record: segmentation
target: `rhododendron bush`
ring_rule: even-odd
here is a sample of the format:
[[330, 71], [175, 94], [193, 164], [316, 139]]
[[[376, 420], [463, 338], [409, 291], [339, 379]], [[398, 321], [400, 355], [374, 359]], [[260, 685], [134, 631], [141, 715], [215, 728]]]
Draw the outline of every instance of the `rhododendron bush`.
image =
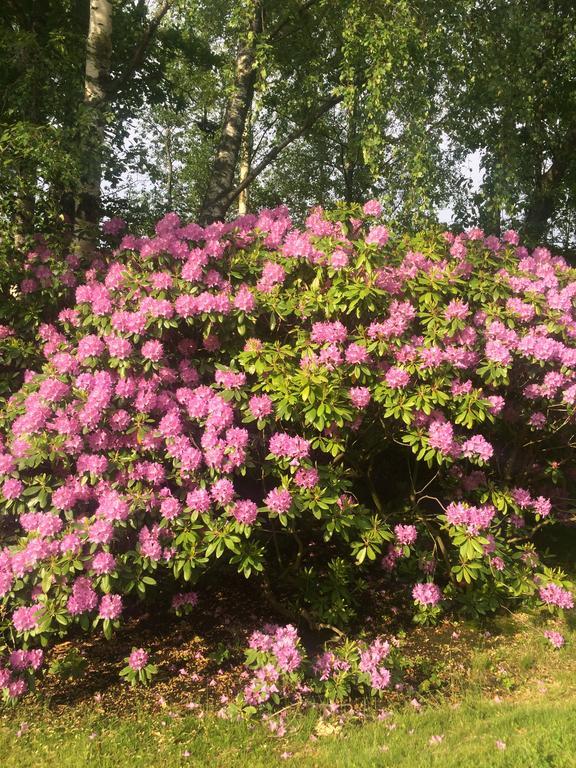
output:
[[541, 563], [534, 538], [545, 524], [569, 524], [575, 467], [571, 448], [576, 398], [576, 271], [542, 247], [529, 254], [511, 230], [498, 239], [474, 229], [457, 236], [436, 231], [412, 237], [390, 233], [380, 220], [380, 206], [372, 200], [363, 207], [311, 212], [304, 229], [294, 228], [284, 207], [203, 228], [169, 214], [157, 224], [154, 237], [125, 236], [115, 251], [96, 260], [75, 290], [75, 302], [39, 330], [44, 362], [9, 399], [1, 415], [0, 625], [7, 653], [0, 669], [0, 685], [13, 696], [25, 690], [25, 676], [42, 665], [42, 647], [66, 634], [75, 625], [110, 637], [131, 605], [158, 595], [180, 613], [199, 610], [192, 587], [231, 569], [257, 580], [270, 603], [312, 624], [346, 624], [353, 617], [368, 582], [407, 598], [418, 621], [431, 621], [449, 605], [483, 613], [505, 602], [527, 600], [552, 612], [573, 607], [572, 588], [564, 574]]
[[[41, 322], [56, 318], [59, 308], [68, 304], [73, 297], [73, 292], [89, 266], [103, 266], [100, 254], [87, 253], [80, 256], [74, 253], [62, 257], [62, 240], [54, 236], [49, 241], [37, 234], [33, 248], [20, 261], [13, 252], [7, 260], [0, 258], [0, 293], [2, 297], [0, 303], [0, 397], [4, 397], [20, 385], [23, 371], [28, 366], [37, 364], [39, 357], [35, 337]], [[112, 219], [103, 226], [103, 238], [110, 238], [117, 234], [124, 223], [117, 219]]]

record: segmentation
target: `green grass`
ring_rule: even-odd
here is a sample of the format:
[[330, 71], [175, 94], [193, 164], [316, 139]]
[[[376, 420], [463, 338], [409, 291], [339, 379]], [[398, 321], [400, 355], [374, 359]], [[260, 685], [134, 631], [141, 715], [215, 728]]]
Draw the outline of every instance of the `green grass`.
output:
[[[277, 738], [260, 722], [231, 722], [207, 713], [202, 717], [185, 709], [172, 709], [170, 703], [156, 711], [107, 714], [102, 705], [86, 704], [50, 709], [38, 702], [27, 702], [5, 712], [0, 720], [0, 767], [5, 768], [122, 768], [126, 766], [164, 768], [245, 768], [269, 768], [294, 765], [304, 768], [386, 768], [463, 768], [576, 768], [576, 633], [567, 633], [568, 646], [559, 653], [548, 647], [541, 637], [542, 628], [522, 619], [514, 632], [502, 624], [496, 637], [472, 655], [471, 662], [434, 694], [416, 694], [424, 704], [418, 712], [408, 703], [394, 710], [384, 721], [349, 720], [340, 727], [336, 719], [323, 720], [320, 710], [296, 713], [288, 709], [286, 737]], [[25, 720], [29, 729], [17, 735]], [[443, 737], [432, 744], [431, 737]]]
[[[474, 764], [480, 768], [521, 766], [527, 768], [573, 768], [576, 764], [576, 700], [548, 702], [535, 699], [532, 703], [516, 704], [472, 700], [462, 703], [458, 708], [442, 707], [429, 709], [421, 713], [401, 712], [386, 721], [395, 728], [389, 731], [384, 722], [345, 726], [340, 734], [309, 738], [314, 734], [315, 716], [300, 716], [290, 724], [290, 734], [284, 739], [274, 739], [262, 725], [252, 726], [209, 718], [201, 722], [192, 715], [178, 719], [163, 716], [146, 716], [135, 719], [86, 715], [82, 722], [69, 726], [65, 722], [51, 723], [49, 717], [39, 723], [32, 723], [28, 732], [18, 737], [15, 733], [16, 725], [3, 728], [0, 734], [0, 758], [3, 768], [38, 766], [44, 768], [116, 768], [126, 766], [174, 768], [186, 765], [196, 768], [207, 766], [266, 768], [278, 765], [364, 767], [385, 766], [454, 768]], [[443, 736], [443, 741], [434, 745], [428, 744], [432, 736]], [[498, 749], [496, 741], [505, 742], [505, 750]]]

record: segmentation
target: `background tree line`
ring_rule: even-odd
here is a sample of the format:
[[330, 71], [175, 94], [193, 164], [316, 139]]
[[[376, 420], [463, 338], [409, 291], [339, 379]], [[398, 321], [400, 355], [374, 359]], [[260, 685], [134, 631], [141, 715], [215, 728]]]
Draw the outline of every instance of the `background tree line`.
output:
[[[34, 232], [58, 235], [72, 248], [91, 249], [101, 215], [120, 214], [143, 227], [171, 209], [205, 222], [284, 202], [299, 216], [313, 203], [352, 202], [378, 195], [391, 217], [414, 229], [437, 216], [439, 210], [449, 206], [459, 227], [478, 223], [494, 234], [509, 226], [519, 227], [530, 243], [548, 242], [568, 253], [573, 248], [576, 205], [576, 7], [568, 0], [181, 0], [5, 0], [0, 11], [0, 217], [4, 260], [29, 247]], [[474, 190], [463, 166], [474, 152], [481, 159], [482, 179]]]

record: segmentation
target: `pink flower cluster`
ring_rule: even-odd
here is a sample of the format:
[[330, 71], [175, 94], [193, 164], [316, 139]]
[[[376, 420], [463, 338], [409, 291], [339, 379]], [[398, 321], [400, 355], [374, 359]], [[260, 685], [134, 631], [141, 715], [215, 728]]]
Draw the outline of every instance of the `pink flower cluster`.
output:
[[270, 453], [276, 457], [287, 458], [297, 461], [307, 457], [309, 453], [309, 445], [308, 441], [301, 437], [297, 436], [293, 436], [283, 433], [276, 433], [270, 438], [269, 445]]
[[139, 671], [145, 668], [149, 660], [149, 656], [148, 652], [141, 648], [139, 649], [134, 649], [131, 653], [128, 659], [128, 664], [134, 671]]
[[412, 594], [414, 601], [422, 606], [436, 606], [442, 599], [442, 593], [440, 589], [436, 584], [428, 582], [423, 583], [418, 583], [413, 587]]
[[359, 667], [361, 671], [369, 674], [371, 687], [376, 690], [381, 690], [389, 686], [391, 679], [391, 673], [382, 663], [389, 655], [391, 648], [389, 643], [378, 638], [365, 650], [361, 653]]
[[198, 594], [195, 592], [186, 592], [184, 593], [178, 593], [173, 596], [171, 604], [172, 609], [178, 612], [185, 608], [197, 606], [198, 600]]
[[555, 631], [546, 630], [544, 633], [544, 637], [546, 637], [554, 648], [558, 649], [562, 648], [565, 644], [565, 639], [561, 633]]
[[572, 593], [568, 590], [561, 587], [553, 583], [552, 583], [540, 588], [538, 593], [540, 598], [545, 604], [555, 606], [562, 609], [572, 609], [574, 606], [574, 599]]
[[281, 673], [289, 673], [295, 671], [300, 666], [302, 658], [299, 646], [300, 640], [296, 630], [291, 624], [284, 627], [273, 625], [265, 625], [263, 632], [254, 632], [249, 639], [249, 648], [266, 654], [270, 661], [256, 671], [252, 681], [244, 688], [244, 695], [247, 703], [259, 704], [268, 700], [271, 694], [279, 691], [276, 685]]
[[476, 534], [480, 531], [489, 528], [495, 516], [496, 512], [495, 508], [490, 505], [476, 506], [469, 505], [463, 502], [451, 502], [446, 509], [446, 517], [448, 522], [452, 525], [458, 525], [465, 526], [470, 533]]

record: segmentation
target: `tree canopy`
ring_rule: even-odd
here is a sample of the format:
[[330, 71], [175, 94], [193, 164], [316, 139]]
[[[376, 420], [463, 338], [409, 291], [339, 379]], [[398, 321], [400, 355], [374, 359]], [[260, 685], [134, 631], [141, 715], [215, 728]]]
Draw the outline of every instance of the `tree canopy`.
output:
[[[211, 220], [284, 202], [302, 217], [312, 203], [353, 202], [377, 195], [389, 215], [412, 227], [449, 208], [458, 227], [478, 223], [497, 234], [508, 225], [520, 227], [530, 242], [548, 241], [568, 251], [573, 247], [575, 110], [576, 11], [571, 0], [379, 0], [369, 3], [358, 0], [44, 0], [6, 1], [0, 11], [0, 214], [5, 244], [21, 252], [35, 231], [62, 232], [71, 240], [78, 237], [78, 222], [120, 213], [135, 223], [149, 223], [169, 209]], [[472, 154], [480, 158], [482, 175], [473, 192], [463, 164]], [[90, 77], [98, 79], [98, 96], [89, 101]], [[104, 35], [99, 21], [104, 11], [109, 23]], [[101, 35], [91, 48], [91, 29]], [[87, 204], [88, 186], [95, 200]]]

